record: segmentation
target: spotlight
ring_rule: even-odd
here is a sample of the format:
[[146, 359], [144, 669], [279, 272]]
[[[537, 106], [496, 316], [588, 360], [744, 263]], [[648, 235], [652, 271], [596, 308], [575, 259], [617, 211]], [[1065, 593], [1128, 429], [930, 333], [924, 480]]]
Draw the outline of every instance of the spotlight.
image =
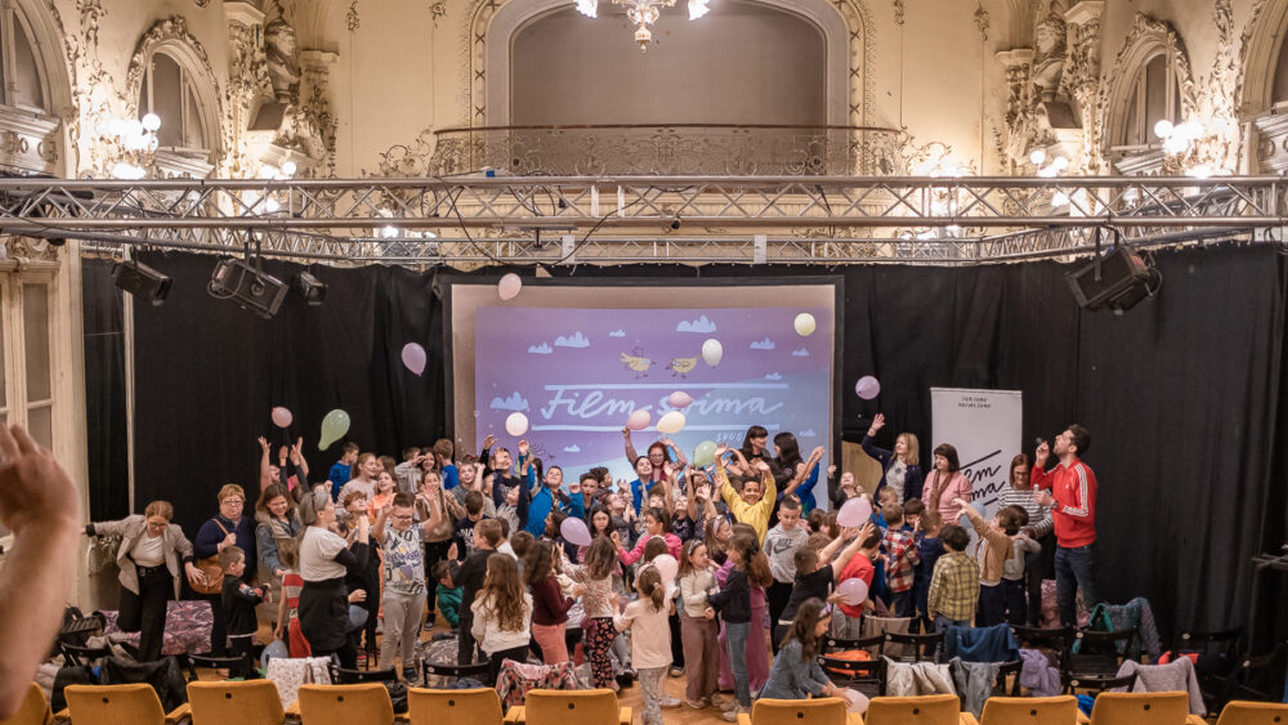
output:
[[679, 216], [677, 216], [670, 222], [670, 228], [673, 230], [678, 230], [681, 225], [681, 220]]
[[134, 260], [119, 262], [113, 265], [112, 273], [115, 286], [138, 297], [149, 300], [154, 307], [163, 303], [172, 285], [172, 279], [156, 270]]
[[219, 299], [232, 299], [240, 306], [266, 319], [271, 318], [279, 309], [289, 289], [285, 283], [246, 261], [233, 258], [224, 258], [218, 263], [212, 274], [208, 287], [209, 294]]
[[294, 286], [301, 294], [309, 306], [318, 306], [322, 304], [327, 292], [327, 285], [308, 272], [299, 272], [294, 279]]
[[1152, 297], [1158, 292], [1162, 281], [1161, 273], [1147, 259], [1121, 245], [1080, 269], [1066, 274], [1066, 279], [1080, 307], [1091, 310], [1108, 309], [1116, 315], [1120, 315], [1147, 297]]

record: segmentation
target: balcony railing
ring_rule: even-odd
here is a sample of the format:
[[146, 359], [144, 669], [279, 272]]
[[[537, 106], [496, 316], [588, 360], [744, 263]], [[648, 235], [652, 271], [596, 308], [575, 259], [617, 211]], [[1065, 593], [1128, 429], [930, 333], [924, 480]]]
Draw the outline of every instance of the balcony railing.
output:
[[427, 170], [433, 177], [473, 172], [488, 168], [519, 176], [687, 175], [784, 176], [886, 176], [904, 173], [898, 151], [900, 134], [897, 130], [880, 127], [706, 124], [622, 125], [512, 126], [441, 129], [435, 132], [436, 145]]

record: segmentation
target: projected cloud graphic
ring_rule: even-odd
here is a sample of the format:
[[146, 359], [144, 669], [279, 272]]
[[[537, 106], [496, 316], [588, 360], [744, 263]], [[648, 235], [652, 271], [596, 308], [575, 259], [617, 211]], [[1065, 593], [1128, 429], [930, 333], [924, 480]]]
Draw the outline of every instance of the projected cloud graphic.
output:
[[529, 403], [517, 390], [509, 396], [505, 398], [497, 397], [493, 398], [490, 403], [490, 408], [497, 410], [518, 411], [525, 411], [529, 409]]
[[780, 373], [776, 372], [772, 372], [765, 375], [763, 379], [771, 381], [776, 381], [781, 380], [782, 377]]
[[581, 348], [589, 347], [590, 343], [588, 339], [579, 331], [570, 336], [558, 336], [554, 344], [558, 347]]
[[753, 350], [762, 350], [767, 351], [776, 349], [776, 345], [768, 336], [763, 339], [751, 342], [749, 348]]
[[543, 341], [540, 345], [535, 345], [529, 346], [527, 352], [531, 354], [547, 355], [552, 354], [553, 350], [549, 344]]
[[793, 351], [791, 354], [795, 357], [808, 357], [810, 354], [807, 348], [801, 348]]
[[577, 444], [573, 444], [563, 448], [564, 453], [578, 453], [582, 450]]
[[676, 325], [676, 332], [709, 334], [717, 331], [717, 325], [704, 314], [692, 321], [682, 321]]
[[617, 329], [610, 332], [608, 337], [619, 338], [624, 338], [626, 335], [625, 331], [621, 329]]

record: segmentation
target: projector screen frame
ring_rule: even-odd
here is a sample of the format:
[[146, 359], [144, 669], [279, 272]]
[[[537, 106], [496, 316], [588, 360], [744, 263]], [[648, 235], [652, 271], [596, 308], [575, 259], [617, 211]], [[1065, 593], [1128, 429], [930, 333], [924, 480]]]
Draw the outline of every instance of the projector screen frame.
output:
[[[523, 277], [523, 287], [641, 288], [674, 287], [774, 287], [787, 286], [832, 287], [833, 328], [828, 448], [823, 467], [832, 464], [840, 466], [842, 455], [842, 395], [843, 353], [845, 346], [845, 321], [844, 317], [845, 281], [843, 275], [786, 275], [759, 277], [713, 277], [684, 279], [652, 277]], [[458, 430], [456, 405], [455, 298], [457, 285], [495, 287], [507, 271], [477, 276], [460, 273], [438, 274], [434, 283], [443, 298], [443, 379], [447, 437], [455, 443], [457, 456], [465, 453], [476, 453], [481, 440], [463, 441]], [[820, 502], [828, 498], [828, 493], [817, 497]], [[830, 502], [820, 506], [830, 510]], [[808, 451], [802, 449], [802, 455], [808, 457]], [[826, 479], [826, 469], [821, 475]]]

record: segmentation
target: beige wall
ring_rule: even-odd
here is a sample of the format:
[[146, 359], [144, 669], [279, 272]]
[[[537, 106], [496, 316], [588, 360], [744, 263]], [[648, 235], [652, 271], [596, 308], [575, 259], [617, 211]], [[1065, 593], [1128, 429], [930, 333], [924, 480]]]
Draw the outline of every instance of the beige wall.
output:
[[724, 0], [698, 22], [690, 22], [682, 11], [665, 13], [656, 25], [657, 46], [642, 54], [630, 40], [632, 30], [625, 18], [605, 8], [602, 17], [592, 20], [567, 7], [534, 20], [521, 30], [513, 44], [511, 124], [520, 125], [607, 123], [736, 123], [819, 125], [826, 123], [826, 93], [824, 85], [824, 39], [820, 30], [798, 16], [777, 9], [738, 0]]

